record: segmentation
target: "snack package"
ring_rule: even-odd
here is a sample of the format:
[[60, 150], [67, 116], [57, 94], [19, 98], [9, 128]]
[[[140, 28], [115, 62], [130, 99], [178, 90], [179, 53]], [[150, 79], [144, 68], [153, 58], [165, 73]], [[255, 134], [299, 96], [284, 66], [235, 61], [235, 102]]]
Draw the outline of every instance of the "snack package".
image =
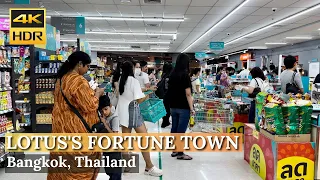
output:
[[262, 120], [264, 105], [260, 103], [259, 105], [257, 102], [256, 106], [255, 117], [255, 127], [258, 132], [260, 129], [260, 127], [263, 127], [263, 118]]
[[278, 135], [285, 135], [286, 133], [284, 121], [282, 112], [281, 107], [277, 104], [272, 103], [268, 103], [264, 108], [265, 112], [265, 119], [267, 126], [267, 130], [271, 133]]
[[24, 57], [25, 49], [25, 47], [24, 46], [20, 46], [19, 49], [19, 57]]
[[286, 130], [288, 134], [298, 134], [299, 130], [298, 110], [298, 106], [292, 105], [287, 105], [282, 107], [282, 111], [284, 119], [285, 127], [286, 125]]
[[268, 94], [264, 92], [261, 92], [257, 94], [256, 99], [256, 103], [259, 104], [266, 104], [267, 102], [267, 98]]
[[311, 117], [313, 109], [313, 107], [311, 106], [299, 106], [299, 134], [310, 134], [311, 132], [311, 121], [312, 123]]
[[11, 53], [12, 57], [20, 57], [19, 54], [20, 56], [18, 47], [12, 47], [12, 55]]

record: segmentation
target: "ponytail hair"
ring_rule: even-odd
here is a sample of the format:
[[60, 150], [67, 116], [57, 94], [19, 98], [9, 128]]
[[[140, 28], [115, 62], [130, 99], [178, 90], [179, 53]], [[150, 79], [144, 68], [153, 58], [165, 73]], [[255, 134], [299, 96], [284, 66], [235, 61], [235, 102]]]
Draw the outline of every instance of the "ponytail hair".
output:
[[122, 73], [120, 79], [119, 87], [119, 91], [120, 95], [122, 95], [124, 91], [124, 87], [129, 76], [134, 76], [133, 67], [134, 67], [132, 63], [133, 62], [127, 61], [123, 63], [122, 68]]
[[63, 76], [75, 68], [78, 63], [79, 65], [79, 62], [82, 62], [83, 67], [84, 66], [91, 63], [91, 59], [89, 55], [86, 53], [81, 51], [77, 51], [73, 53], [68, 57], [68, 58], [66, 62], [64, 62], [62, 66], [60, 68], [57, 73], [57, 79], [62, 79]]

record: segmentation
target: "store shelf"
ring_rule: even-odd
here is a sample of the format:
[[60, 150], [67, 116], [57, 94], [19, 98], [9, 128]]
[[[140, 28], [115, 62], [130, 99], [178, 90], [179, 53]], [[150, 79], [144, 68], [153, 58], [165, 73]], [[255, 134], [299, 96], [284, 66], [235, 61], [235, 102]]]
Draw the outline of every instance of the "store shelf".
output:
[[13, 111], [12, 107], [11, 109], [5, 110], [0, 111], [0, 115], [7, 114], [5, 113], [13, 112]]
[[37, 62], [42, 63], [64, 63], [62, 61], [58, 60], [36, 60]]
[[16, 100], [15, 103], [17, 104], [21, 104], [30, 103], [30, 100], [25, 101], [23, 100]]
[[35, 92], [43, 92], [50, 91], [54, 91], [54, 88], [39, 88], [35, 90], [37, 91]]
[[6, 154], [0, 155], [0, 163], [5, 161], [6, 160], [8, 155], [10, 154], [8, 153], [4, 153]]
[[10, 65], [6, 65], [0, 64], [0, 68], [12, 68], [12, 66]]
[[10, 91], [14, 88], [10, 87], [2, 87], [4, 88], [0, 88], [0, 92], [9, 91]]
[[36, 73], [35, 76], [36, 79], [42, 77], [55, 76], [58, 74], [56, 73]]
[[18, 94], [29, 94], [31, 92], [29, 91], [19, 91]]
[[1, 133], [0, 132], [0, 137], [5, 137], [5, 134], [9, 131]]
[[32, 126], [30, 124], [26, 123], [19, 123], [20, 127]]
[[36, 104], [36, 109], [43, 108], [51, 108], [55, 105], [53, 104]]

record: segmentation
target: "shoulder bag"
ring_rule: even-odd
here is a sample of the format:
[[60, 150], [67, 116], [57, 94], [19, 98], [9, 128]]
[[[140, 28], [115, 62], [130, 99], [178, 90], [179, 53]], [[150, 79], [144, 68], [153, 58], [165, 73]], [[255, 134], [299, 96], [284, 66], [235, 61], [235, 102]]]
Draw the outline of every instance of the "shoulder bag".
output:
[[286, 94], [290, 93], [295, 94], [301, 93], [300, 89], [295, 82], [294, 77], [295, 79], [296, 72], [294, 72], [291, 80], [291, 83], [287, 83], [286, 86]]
[[101, 120], [100, 116], [97, 114], [99, 118], [100, 121], [92, 126], [90, 129], [90, 127], [86, 121], [80, 113], [70, 102], [65, 95], [62, 90], [62, 81], [60, 78], [60, 90], [64, 99], [69, 106], [71, 110], [72, 110], [74, 114], [76, 114], [83, 124], [89, 133], [102, 133], [106, 131], [106, 127], [105, 129], [103, 122]]
[[255, 82], [256, 80], [257, 87], [255, 88], [254, 89], [252, 93], [250, 94], [249, 95], [250, 98], [256, 98], [257, 94], [261, 92], [261, 88], [260, 88], [258, 83], [256, 79], [254, 77]]

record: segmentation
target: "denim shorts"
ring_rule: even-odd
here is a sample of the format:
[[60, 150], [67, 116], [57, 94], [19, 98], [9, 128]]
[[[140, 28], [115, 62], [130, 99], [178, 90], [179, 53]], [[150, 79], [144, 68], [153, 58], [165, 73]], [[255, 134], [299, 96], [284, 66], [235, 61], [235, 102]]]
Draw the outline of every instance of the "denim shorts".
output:
[[136, 128], [142, 126], [144, 122], [143, 118], [141, 114], [139, 105], [136, 101], [132, 101], [129, 105], [129, 124], [128, 128]]

